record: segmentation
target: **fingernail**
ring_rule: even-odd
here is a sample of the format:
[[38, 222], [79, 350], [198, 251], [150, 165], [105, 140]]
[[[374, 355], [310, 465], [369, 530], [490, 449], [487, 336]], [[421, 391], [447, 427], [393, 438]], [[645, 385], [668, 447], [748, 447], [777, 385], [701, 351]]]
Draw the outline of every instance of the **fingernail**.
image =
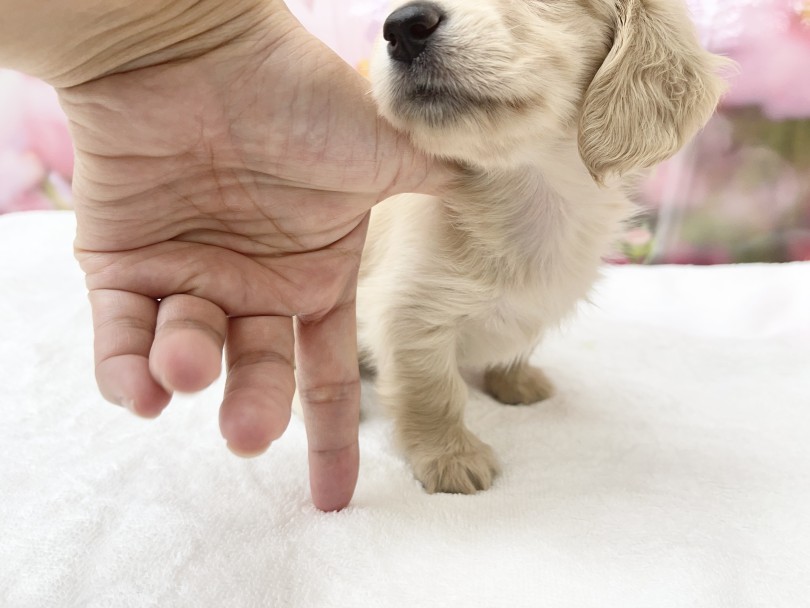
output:
[[175, 392], [175, 388], [171, 384], [165, 377], [162, 373], [160, 376], [155, 378], [159, 385], [166, 391], [170, 393]]
[[133, 399], [122, 398], [119, 402], [120, 405], [135, 415], [135, 405]]
[[237, 449], [230, 443], [226, 442], [227, 448], [235, 455], [241, 458], [249, 459], [258, 457], [264, 454], [269, 448], [271, 444], [257, 451], [250, 452]]

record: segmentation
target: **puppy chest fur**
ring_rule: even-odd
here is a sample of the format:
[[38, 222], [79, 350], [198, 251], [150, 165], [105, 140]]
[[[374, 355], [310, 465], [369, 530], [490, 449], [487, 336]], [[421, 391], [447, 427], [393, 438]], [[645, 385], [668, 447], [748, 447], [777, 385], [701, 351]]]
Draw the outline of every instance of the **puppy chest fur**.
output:
[[709, 117], [723, 85], [713, 72], [719, 61], [699, 48], [683, 6], [670, 0], [561, 0], [557, 2], [442, 0], [406, 3], [392, 12], [372, 66], [373, 90], [382, 114], [427, 152], [447, 159], [458, 167], [456, 180], [440, 198], [405, 194], [388, 200], [373, 210], [358, 292], [358, 333], [362, 358], [376, 369], [378, 396], [394, 417], [396, 437], [426, 490], [470, 493], [490, 487], [499, 467], [493, 451], [466, 428], [463, 417], [468, 392], [459, 368], [484, 370], [487, 390], [504, 403], [531, 403], [549, 396], [554, 391], [548, 378], [526, 362], [544, 332], [570, 313], [596, 280], [600, 262], [632, 209], [624, 193], [623, 178], [672, 154]]

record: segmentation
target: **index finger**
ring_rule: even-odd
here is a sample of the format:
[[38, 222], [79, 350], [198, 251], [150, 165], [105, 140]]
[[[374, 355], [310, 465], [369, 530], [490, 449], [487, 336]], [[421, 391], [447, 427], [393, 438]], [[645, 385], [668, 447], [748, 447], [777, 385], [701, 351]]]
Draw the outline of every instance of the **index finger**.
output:
[[314, 505], [325, 511], [339, 510], [347, 506], [351, 500], [357, 480], [359, 465], [358, 429], [359, 425], [360, 381], [357, 354], [355, 303], [353, 298], [313, 322], [296, 318], [296, 358], [298, 387], [306, 425], [309, 449], [310, 484]]

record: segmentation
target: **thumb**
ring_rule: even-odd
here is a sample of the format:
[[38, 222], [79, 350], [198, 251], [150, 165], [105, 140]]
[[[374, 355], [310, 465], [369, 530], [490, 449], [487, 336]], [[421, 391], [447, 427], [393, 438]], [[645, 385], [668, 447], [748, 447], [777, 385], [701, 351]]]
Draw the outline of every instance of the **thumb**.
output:
[[379, 189], [381, 193], [381, 200], [393, 195], [403, 193], [416, 193], [441, 196], [454, 178], [458, 170], [457, 165], [451, 161], [432, 156], [417, 149], [411, 142], [407, 134], [398, 131], [383, 118], [379, 117], [377, 127], [378, 136], [377, 155], [377, 174], [380, 180]]

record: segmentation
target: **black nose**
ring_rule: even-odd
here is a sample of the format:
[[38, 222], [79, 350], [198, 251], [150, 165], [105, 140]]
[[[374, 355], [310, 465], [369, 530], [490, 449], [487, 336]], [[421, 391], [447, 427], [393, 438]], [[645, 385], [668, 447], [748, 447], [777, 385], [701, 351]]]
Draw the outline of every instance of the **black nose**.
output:
[[389, 42], [388, 47], [389, 56], [394, 60], [409, 64], [424, 51], [430, 38], [439, 26], [445, 16], [439, 7], [434, 4], [426, 2], [416, 2], [404, 6], [391, 13], [386, 20], [383, 27], [383, 38]]

